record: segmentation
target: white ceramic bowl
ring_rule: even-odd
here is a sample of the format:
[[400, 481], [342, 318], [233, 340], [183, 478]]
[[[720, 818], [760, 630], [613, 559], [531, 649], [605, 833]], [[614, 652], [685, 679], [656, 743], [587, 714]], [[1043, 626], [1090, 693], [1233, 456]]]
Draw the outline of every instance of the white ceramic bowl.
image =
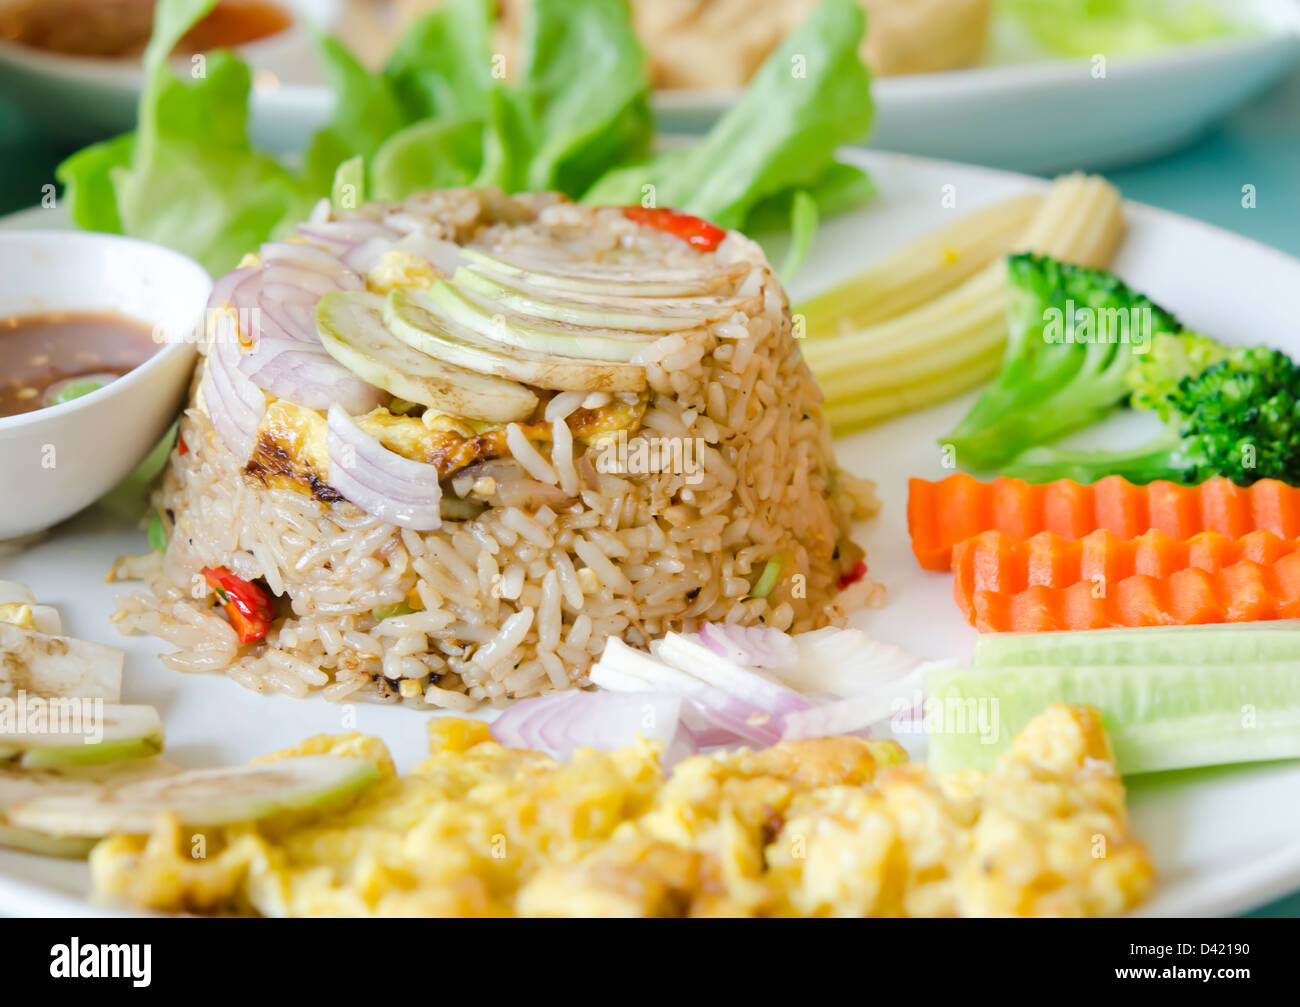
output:
[[156, 245], [121, 237], [83, 232], [13, 231], [0, 233], [0, 317], [67, 311], [113, 313], [144, 322], [166, 343], [145, 363], [102, 388], [67, 403], [0, 419], [0, 541], [45, 529], [89, 505], [127, 475], [164, 433], [181, 404], [196, 359], [195, 340], [212, 283], [207, 271], [188, 257]]

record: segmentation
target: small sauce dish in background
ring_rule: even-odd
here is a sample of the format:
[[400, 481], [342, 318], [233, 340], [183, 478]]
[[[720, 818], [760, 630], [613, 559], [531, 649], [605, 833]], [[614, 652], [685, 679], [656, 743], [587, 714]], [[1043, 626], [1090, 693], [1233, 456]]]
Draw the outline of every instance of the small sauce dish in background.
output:
[[0, 541], [41, 531], [83, 509], [123, 479], [160, 439], [180, 407], [191, 375], [211, 280], [204, 269], [186, 256], [152, 244], [116, 236], [74, 231], [0, 231], [0, 389]]

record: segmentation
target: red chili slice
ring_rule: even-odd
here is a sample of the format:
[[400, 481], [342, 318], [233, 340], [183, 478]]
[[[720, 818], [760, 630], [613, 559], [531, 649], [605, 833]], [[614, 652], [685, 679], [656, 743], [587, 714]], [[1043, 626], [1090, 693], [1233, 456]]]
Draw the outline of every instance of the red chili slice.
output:
[[853, 567], [850, 572], [840, 577], [838, 583], [838, 588], [841, 590], [862, 579], [867, 573], [867, 566], [865, 561], [859, 560]]
[[178, 435], [178, 455], [183, 456], [189, 451], [188, 447], [182, 435]]
[[263, 590], [255, 585], [235, 575], [227, 567], [204, 567], [203, 572], [206, 581], [214, 590], [222, 604], [241, 643], [248, 643], [264, 638], [269, 629], [272, 615], [270, 602]]
[[622, 211], [626, 217], [640, 224], [658, 229], [685, 241], [693, 247], [705, 252], [715, 250], [726, 235], [726, 231], [699, 217], [676, 212], [667, 208], [649, 208], [638, 206], [629, 206]]

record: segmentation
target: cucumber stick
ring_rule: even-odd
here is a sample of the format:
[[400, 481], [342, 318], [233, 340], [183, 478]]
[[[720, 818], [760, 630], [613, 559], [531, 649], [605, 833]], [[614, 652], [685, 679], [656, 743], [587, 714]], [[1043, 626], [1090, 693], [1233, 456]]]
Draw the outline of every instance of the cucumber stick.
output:
[[[1232, 662], [1211, 664], [1048, 666], [937, 668], [926, 676], [931, 767], [940, 772], [964, 767], [987, 768], [1008, 749], [1015, 734], [1053, 702], [1093, 705], [1101, 711], [1121, 772], [1127, 775], [1204, 766], [1300, 757], [1300, 661], [1251, 663]], [[980, 732], [981, 723], [993, 729]]]
[[981, 634], [976, 643], [972, 664], [978, 667], [1008, 667], [1061, 664], [1070, 666], [1151, 664], [1226, 665], [1300, 660], [1300, 625], [1292, 620], [1224, 626], [1160, 627], [1031, 633]]

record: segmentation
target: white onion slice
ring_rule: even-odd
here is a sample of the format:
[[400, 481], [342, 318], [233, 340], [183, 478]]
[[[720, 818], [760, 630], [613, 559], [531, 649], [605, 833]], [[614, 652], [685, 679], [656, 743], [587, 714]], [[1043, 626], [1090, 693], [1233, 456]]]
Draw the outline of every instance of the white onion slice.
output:
[[313, 226], [328, 222], [332, 212], [332, 205], [329, 197], [322, 197], [315, 204], [306, 222], [308, 226]]
[[353, 246], [340, 254], [341, 260], [350, 268], [360, 274], [366, 274], [377, 265], [384, 254], [396, 247], [394, 241], [387, 237], [377, 237], [367, 239]]
[[651, 645], [652, 653], [661, 660], [711, 685], [734, 698], [750, 704], [767, 713], [778, 717], [797, 710], [806, 709], [813, 705], [807, 698], [785, 685], [757, 671], [745, 668], [720, 656], [697, 640], [681, 634], [671, 632]]
[[614, 750], [629, 745], [637, 735], [663, 743], [662, 765], [667, 768], [697, 750], [691, 733], [681, 722], [681, 699], [676, 696], [658, 693], [592, 693], [573, 690], [516, 702], [490, 724], [492, 736], [503, 746], [543, 751], [558, 759], [567, 760], [579, 749]]
[[791, 637], [799, 656], [794, 667], [773, 669], [774, 676], [802, 693], [829, 693], [839, 698], [870, 692], [880, 684], [903, 677], [919, 666], [924, 659], [897, 646], [874, 640], [859, 629], [829, 627]]
[[327, 416], [327, 444], [330, 485], [347, 499], [368, 513], [390, 523], [420, 531], [430, 531], [439, 528], [441, 492], [438, 469], [434, 466], [408, 459], [390, 451], [359, 427], [338, 404], [330, 405]]
[[[616, 637], [610, 637], [601, 657], [588, 673], [590, 680], [602, 688], [630, 691], [662, 692], [677, 695], [690, 702], [698, 711], [699, 717], [713, 727], [729, 733], [735, 739], [762, 746], [773, 744], [780, 739], [780, 728], [769, 712], [754, 704], [740, 699], [692, 675], [628, 645]], [[642, 683], [639, 690], [631, 688], [634, 681]]]
[[769, 627], [719, 623], [702, 625], [698, 634], [700, 641], [716, 653], [734, 663], [753, 668], [766, 668], [773, 669], [794, 667], [798, 663], [799, 653], [792, 638], [782, 631]]
[[788, 714], [782, 718], [782, 735], [784, 741], [860, 733], [909, 711], [915, 706], [917, 691], [923, 689], [925, 665], [920, 665], [908, 674], [889, 680], [878, 681], [873, 687], [854, 696]]

